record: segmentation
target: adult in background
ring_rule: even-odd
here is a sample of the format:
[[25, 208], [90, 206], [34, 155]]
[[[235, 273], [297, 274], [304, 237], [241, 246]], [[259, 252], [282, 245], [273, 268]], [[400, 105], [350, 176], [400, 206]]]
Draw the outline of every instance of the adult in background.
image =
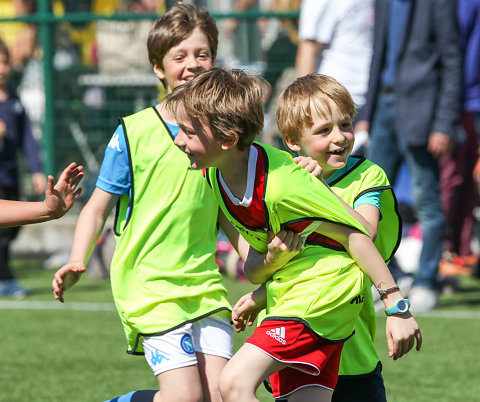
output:
[[466, 274], [471, 273], [470, 266], [473, 262], [470, 245], [474, 220], [473, 211], [478, 201], [478, 196], [474, 179], [474, 168], [478, 158], [478, 136], [480, 127], [475, 127], [475, 117], [479, 120], [480, 114], [480, 0], [458, 0], [458, 17], [464, 54], [463, 81], [462, 137], [453, 151], [444, 155], [440, 160], [441, 176], [441, 188], [442, 202], [446, 219], [446, 236], [444, 244], [445, 251], [440, 266], [440, 274], [447, 276]]
[[360, 106], [364, 104], [368, 84], [369, 70], [372, 52], [373, 26], [373, 6], [374, 0], [303, 0], [300, 7], [299, 43], [296, 58], [296, 70], [299, 77], [315, 72], [333, 77], [347, 88], [351, 94], [356, 105]]
[[401, 162], [406, 161], [412, 178], [414, 207], [423, 235], [423, 243], [418, 270], [410, 294], [410, 300], [414, 311], [429, 311], [437, 305], [436, 280], [444, 236], [444, 218], [440, 199], [438, 159], [450, 149], [452, 137], [456, 134], [461, 105], [462, 71], [462, 58], [457, 19], [456, 1], [446, 0], [375, 0], [375, 12], [373, 54], [366, 103], [360, 111], [356, 130], [364, 129], [370, 132], [370, 142], [367, 157], [385, 170], [391, 183], [395, 183]]

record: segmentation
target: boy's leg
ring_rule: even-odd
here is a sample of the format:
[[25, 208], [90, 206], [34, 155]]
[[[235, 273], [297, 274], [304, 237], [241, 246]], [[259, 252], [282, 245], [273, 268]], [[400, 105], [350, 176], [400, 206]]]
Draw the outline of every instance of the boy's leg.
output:
[[220, 380], [220, 389], [224, 402], [235, 402], [239, 401], [246, 402], [259, 400], [255, 397], [256, 390], [263, 380], [272, 374], [288, 366], [287, 364], [278, 361], [253, 345], [245, 344], [238, 351], [227, 364], [222, 373]]
[[220, 376], [228, 360], [227, 358], [200, 353], [197, 353], [198, 367], [204, 397], [203, 402], [221, 402], [222, 400], [219, 387], [219, 382]]
[[331, 402], [332, 394], [331, 390], [319, 387], [307, 387], [296, 391], [287, 398], [286, 401], [291, 402], [303, 402], [307, 401], [324, 402]]
[[221, 373], [228, 361], [232, 357], [233, 347], [233, 328], [230, 321], [230, 316], [220, 313], [192, 323], [193, 331], [193, 345], [195, 350], [203, 392], [204, 402], [222, 402], [219, 387], [219, 381]]
[[203, 401], [202, 392], [202, 386], [199, 372], [197, 364], [167, 371], [162, 373], [157, 376], [159, 383], [160, 391], [156, 393], [155, 397], [152, 401], [156, 402], [168, 402], [172, 401], [181, 402], [198, 402]]

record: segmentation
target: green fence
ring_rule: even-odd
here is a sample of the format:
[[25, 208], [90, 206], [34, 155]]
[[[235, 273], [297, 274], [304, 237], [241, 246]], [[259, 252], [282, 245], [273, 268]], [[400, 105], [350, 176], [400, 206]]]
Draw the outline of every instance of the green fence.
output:
[[[36, 136], [41, 140], [46, 173], [55, 174], [72, 159], [85, 165], [88, 178], [86, 195], [93, 187], [105, 148], [117, 124], [119, 117], [130, 114], [147, 106], [156, 104], [162, 95], [163, 89], [151, 71], [146, 52], [146, 38], [152, 22], [159, 14], [117, 13], [102, 14], [82, 11], [82, 0], [75, 1], [78, 12], [55, 13], [52, 1], [38, 0], [35, 12], [19, 17], [3, 17], [0, 4], [0, 24], [30, 25], [36, 27], [36, 49], [15, 72], [14, 82], [33, 123]], [[207, 6], [208, 1], [195, 3], [207, 7], [219, 26], [220, 35], [217, 64], [242, 68], [262, 74], [275, 86], [284, 69], [293, 66], [296, 48], [295, 30], [298, 17], [298, 11], [284, 12], [261, 11], [257, 8], [243, 12], [233, 12]]]

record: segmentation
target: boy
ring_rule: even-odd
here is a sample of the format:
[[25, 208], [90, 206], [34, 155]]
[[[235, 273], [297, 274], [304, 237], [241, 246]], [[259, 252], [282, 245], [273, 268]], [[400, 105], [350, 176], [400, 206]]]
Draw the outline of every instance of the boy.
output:
[[[386, 176], [381, 168], [365, 159], [349, 156], [354, 142], [352, 124], [355, 111], [353, 102], [345, 94], [346, 104], [332, 104], [329, 113], [322, 115], [314, 108], [310, 108], [311, 102], [328, 102], [330, 94], [334, 92], [346, 94], [346, 90], [336, 81], [329, 77], [317, 74], [310, 74], [297, 80], [285, 89], [280, 99], [277, 112], [278, 124], [285, 142], [291, 151], [305, 155], [317, 161], [324, 179], [338, 195], [366, 219], [378, 250], [387, 263], [399, 244], [401, 228], [395, 196]], [[374, 346], [375, 332], [375, 314], [371, 292], [366, 292], [364, 304], [355, 328], [355, 335], [345, 343], [342, 352], [338, 382], [333, 394], [333, 401], [364, 401], [375, 402], [386, 401], [385, 390], [381, 373], [381, 366]], [[259, 309], [263, 308], [265, 287], [261, 287], [256, 291], [242, 297], [233, 309], [232, 314], [238, 330], [243, 330], [246, 324], [252, 325]], [[331, 152], [341, 148], [346, 150], [340, 154]], [[412, 342], [414, 334], [409, 334]], [[309, 111], [302, 114], [300, 110]], [[328, 128], [322, 132], [323, 127]]]
[[[365, 291], [364, 269], [382, 295], [385, 307], [393, 310], [404, 309], [408, 301], [402, 298], [386, 265], [360, 223], [350, 216], [335, 195], [322, 183], [294, 163], [289, 155], [272, 147], [252, 142], [263, 126], [262, 101], [266, 84], [258, 78], [237, 70], [215, 68], [200, 74], [167, 96], [166, 103], [175, 113], [180, 130], [174, 142], [188, 155], [192, 169], [209, 168], [205, 174], [216, 195], [223, 213], [257, 252], [267, 252], [268, 232], [278, 233], [282, 229], [294, 230], [306, 238], [306, 247], [284, 267], [254, 269], [245, 272], [251, 283], [267, 282], [267, 313], [265, 319], [225, 367], [219, 384], [224, 401], [254, 401], [256, 388], [266, 376], [277, 373], [272, 383], [275, 398], [291, 395], [291, 400], [329, 400], [336, 381], [342, 343], [352, 335], [354, 323], [361, 309]], [[390, 353], [397, 357], [414, 346], [400, 340], [402, 331], [417, 333], [417, 349], [421, 341], [419, 329], [410, 313], [400, 317], [388, 317], [387, 334], [390, 343]], [[305, 375], [318, 380], [317, 387], [295, 387]]]
[[71, 163], [62, 172], [56, 184], [55, 185], [53, 176], [48, 176], [48, 178], [44, 201], [34, 202], [7, 200], [0, 199], [0, 227], [9, 227], [21, 225], [38, 223], [60, 218], [67, 213], [81, 193], [83, 189], [77, 187], [83, 176], [83, 166], [77, 166], [76, 163]]
[[[20, 198], [19, 162], [18, 153], [23, 154], [32, 178], [33, 189], [35, 194], [40, 195], [45, 191], [46, 178], [42, 170], [42, 164], [39, 149], [33, 135], [29, 119], [17, 94], [10, 84], [12, 65], [8, 47], [0, 38], [0, 199], [15, 200]], [[0, 229], [0, 296], [12, 296], [18, 298], [26, 297], [28, 290], [19, 284], [10, 268], [10, 245], [19, 233], [20, 227], [10, 227]]]
[[[107, 148], [95, 191], [79, 216], [69, 263], [57, 272], [52, 284], [56, 298], [63, 303], [63, 292], [79, 280], [110, 211], [117, 204], [115, 231], [117, 244], [110, 271], [113, 296], [125, 331], [129, 354], [143, 354], [158, 380], [160, 391], [139, 391], [123, 396], [123, 400], [154, 401], [203, 400], [221, 401], [217, 383], [221, 371], [232, 354], [232, 329], [229, 318], [230, 307], [220, 273], [215, 261], [218, 208], [214, 195], [200, 172], [190, 170], [187, 156], [172, 142], [178, 130], [173, 113], [162, 103], [122, 119]], [[199, 71], [212, 68], [217, 48], [217, 27], [208, 12], [190, 4], [181, 2], [155, 21], [149, 35], [147, 44], [149, 56], [155, 74], [165, 85], [168, 92], [187, 81]]]

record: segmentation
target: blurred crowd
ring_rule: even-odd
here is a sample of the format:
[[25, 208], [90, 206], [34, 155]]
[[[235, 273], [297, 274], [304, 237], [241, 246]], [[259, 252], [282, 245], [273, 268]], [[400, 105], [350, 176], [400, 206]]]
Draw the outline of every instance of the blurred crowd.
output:
[[[480, 0], [445, 0], [416, 2], [405, 0], [204, 0], [191, 2], [206, 8], [213, 14], [257, 13], [255, 18], [218, 18], [219, 44], [217, 64], [248, 69], [263, 74], [273, 88], [265, 104], [266, 122], [261, 140], [279, 147], [283, 146], [276, 128], [275, 114], [277, 95], [295, 78], [315, 71], [335, 77], [351, 92], [358, 108], [355, 128], [357, 141], [355, 152], [364, 155], [384, 168], [399, 197], [399, 207], [404, 220], [404, 239], [390, 267], [406, 294], [420, 298], [428, 310], [435, 307], [439, 292], [456, 288], [455, 278], [461, 275], [480, 275], [480, 211], [479, 206], [480, 174], [479, 144], [480, 122]], [[83, 22], [63, 22], [55, 25], [54, 70], [71, 73], [73, 67], [100, 76], [143, 76], [151, 74], [145, 44], [152, 20], [147, 18], [124, 21], [106, 20]], [[40, 140], [43, 117], [42, 53], [36, 24], [26, 22], [1, 22], [0, 37], [9, 50], [9, 85], [19, 107], [25, 107], [29, 129], [18, 130], [20, 136]], [[159, 0], [53, 0], [52, 11], [57, 16], [77, 12], [97, 14], [128, 13], [159, 14], [176, 2]], [[36, 0], [0, 0], [0, 18], [21, 17], [38, 12]], [[28, 139], [29, 148], [25, 149], [25, 141], [18, 141], [19, 149], [28, 157], [30, 170], [36, 178], [34, 193], [39, 194], [44, 191], [45, 179], [40, 183], [41, 160], [36, 149]], [[15, 280], [9, 268], [9, 245], [16, 234], [0, 233], [0, 283]], [[240, 275], [241, 267], [237, 260], [222, 258], [232, 250], [222, 242], [218, 262], [233, 275]], [[13, 182], [0, 182], [3, 198], [8, 194], [19, 195], [20, 184], [17, 177]], [[92, 92], [82, 94], [82, 102], [108, 103], [108, 97], [98, 95], [98, 87]], [[7, 162], [2, 144], [0, 164], [0, 180], [7, 176], [2, 173], [17, 164], [17, 160]], [[26, 292], [14, 281], [16, 287], [9, 290], [0, 286], [0, 293], [24, 296]], [[268, 12], [291, 13], [287, 18], [257, 17]], [[0, 114], [0, 138], [8, 134], [4, 116]]]

